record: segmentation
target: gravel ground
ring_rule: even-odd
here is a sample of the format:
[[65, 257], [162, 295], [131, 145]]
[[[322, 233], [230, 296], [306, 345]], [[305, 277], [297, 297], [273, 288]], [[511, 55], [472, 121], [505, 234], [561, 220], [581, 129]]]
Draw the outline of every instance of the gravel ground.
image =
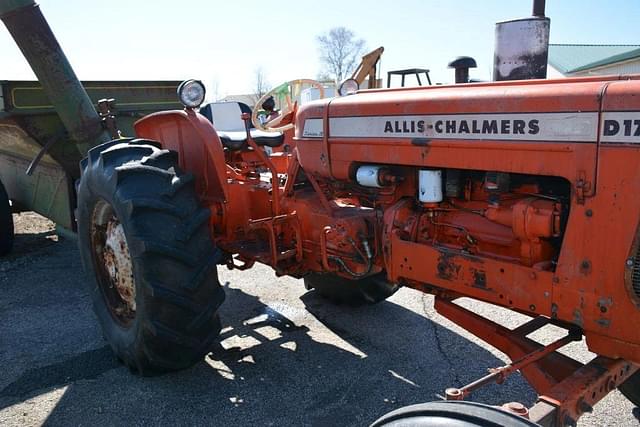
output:
[[[15, 214], [17, 234], [14, 253], [0, 261], [0, 362], [0, 426], [27, 425], [269, 425], [361, 426], [400, 406], [434, 400], [446, 387], [463, 385], [483, 375], [488, 367], [503, 365], [505, 356], [468, 334], [434, 312], [431, 297], [404, 288], [387, 301], [372, 307], [352, 308], [331, 306], [304, 288], [299, 280], [277, 277], [265, 266], [242, 273], [220, 269], [221, 282], [226, 285], [227, 299], [221, 310], [223, 328], [221, 345], [195, 367], [185, 371], [152, 378], [138, 378], [116, 362], [102, 337], [92, 312], [75, 243], [56, 236], [52, 223], [32, 213]], [[616, 391], [598, 404], [593, 413], [582, 417], [579, 426], [639, 426], [640, 411]], [[474, 394], [474, 400], [494, 405], [513, 400], [531, 404], [537, 396], [519, 375], [514, 375], [503, 386], [491, 385]], [[498, 308], [474, 303], [475, 309], [510, 327], [522, 321], [523, 317]], [[572, 356], [583, 361], [592, 357], [580, 342], [566, 348]], [[551, 328], [539, 333], [537, 338], [547, 342], [559, 335]]]

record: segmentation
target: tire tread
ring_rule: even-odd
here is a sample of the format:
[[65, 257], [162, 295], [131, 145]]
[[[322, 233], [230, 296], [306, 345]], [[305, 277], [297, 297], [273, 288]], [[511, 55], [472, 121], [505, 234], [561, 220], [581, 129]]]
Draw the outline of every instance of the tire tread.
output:
[[[157, 142], [145, 140], [117, 140], [93, 148], [88, 154], [79, 188], [79, 228], [87, 231], [92, 198], [102, 197], [115, 207], [127, 233], [127, 242], [135, 265], [141, 265], [136, 274], [137, 290], [144, 302], [144, 314], [138, 323], [139, 330], [132, 347], [124, 348], [116, 343], [110, 343], [116, 354], [128, 366], [142, 375], [153, 375], [162, 372], [186, 368], [200, 361], [218, 337], [221, 327], [217, 311], [224, 300], [224, 291], [218, 282], [216, 265], [221, 253], [214, 246], [206, 226], [210, 213], [208, 209], [200, 207], [194, 187], [194, 177], [180, 170], [177, 153], [162, 149]], [[80, 237], [81, 253], [86, 270], [93, 272], [90, 252], [84, 248]], [[118, 327], [112, 319], [100, 319], [100, 311], [95, 308], [103, 327]], [[102, 295], [94, 296], [94, 305], [104, 303]], [[157, 233], [148, 232], [155, 228]]]

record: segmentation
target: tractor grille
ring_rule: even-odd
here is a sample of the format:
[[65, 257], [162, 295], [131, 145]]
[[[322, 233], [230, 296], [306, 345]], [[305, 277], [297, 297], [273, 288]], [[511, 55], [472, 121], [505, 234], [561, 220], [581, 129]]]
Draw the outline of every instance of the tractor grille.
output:
[[631, 281], [632, 289], [636, 297], [640, 299], [640, 246], [633, 258], [633, 264], [631, 277]]

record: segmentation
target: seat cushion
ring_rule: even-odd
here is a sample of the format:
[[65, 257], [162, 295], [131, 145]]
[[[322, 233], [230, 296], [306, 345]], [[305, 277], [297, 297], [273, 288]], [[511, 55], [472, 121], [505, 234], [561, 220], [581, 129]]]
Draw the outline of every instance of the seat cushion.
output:
[[279, 132], [266, 132], [255, 129], [251, 129], [250, 133], [253, 140], [260, 146], [266, 146], [274, 148], [280, 146], [284, 141], [284, 134]]
[[243, 149], [247, 147], [246, 138], [246, 131], [217, 131], [218, 135], [224, 147], [234, 151]]
[[[246, 132], [244, 131], [218, 131], [218, 135], [223, 145], [230, 150], [240, 150], [247, 147]], [[255, 129], [251, 129], [250, 132], [252, 138], [258, 146], [279, 147], [284, 141], [284, 136], [282, 133], [274, 132], [266, 132]]]

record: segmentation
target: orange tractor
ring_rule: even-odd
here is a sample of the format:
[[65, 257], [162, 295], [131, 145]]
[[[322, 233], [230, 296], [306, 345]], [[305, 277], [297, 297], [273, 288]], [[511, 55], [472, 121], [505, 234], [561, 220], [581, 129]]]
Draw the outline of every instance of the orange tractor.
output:
[[[640, 75], [553, 80], [524, 80], [394, 89], [371, 89], [336, 98], [319, 100], [281, 112], [280, 131], [264, 134], [253, 130], [249, 112], [242, 115], [246, 128], [241, 133], [217, 132], [212, 123], [197, 111], [205, 97], [200, 81], [185, 81], [178, 91], [184, 110], [153, 113], [135, 123], [136, 138], [118, 138], [91, 148], [83, 162], [77, 192], [77, 229], [83, 262], [90, 277], [95, 310], [109, 344], [124, 363], [142, 375], [189, 367], [203, 358], [217, 338], [221, 326], [217, 312], [225, 297], [215, 267], [246, 270], [258, 262], [271, 266], [277, 274], [302, 278], [306, 286], [337, 302], [372, 303], [383, 301], [403, 285], [434, 295], [438, 312], [507, 354], [514, 361], [465, 386], [445, 390], [446, 401], [410, 407], [384, 416], [375, 425], [446, 425], [546, 425], [568, 425], [618, 386], [636, 405], [640, 405], [640, 233], [640, 133]], [[514, 403], [498, 408], [461, 401], [479, 387], [490, 382], [500, 382], [519, 370], [540, 395], [531, 409]], [[531, 321], [510, 330], [455, 304], [460, 297], [469, 297], [531, 316]], [[545, 49], [519, 65], [496, 52], [496, 72], [498, 79], [540, 77], [540, 54], [546, 66]], [[596, 358], [584, 365], [556, 351], [583, 336]], [[549, 323], [567, 330], [566, 337], [544, 346], [526, 336]], [[12, 11], [3, 18], [27, 20], [40, 13], [31, 4]], [[534, 31], [548, 35], [549, 21], [535, 4]], [[511, 21], [498, 28], [498, 37], [513, 43]], [[286, 143], [290, 148], [269, 156], [263, 147], [280, 147]], [[113, 135], [114, 124], [108, 115], [102, 118]], [[108, 138], [96, 130], [93, 141]], [[275, 127], [255, 121], [255, 128]], [[521, 50], [531, 47], [522, 36]]]

